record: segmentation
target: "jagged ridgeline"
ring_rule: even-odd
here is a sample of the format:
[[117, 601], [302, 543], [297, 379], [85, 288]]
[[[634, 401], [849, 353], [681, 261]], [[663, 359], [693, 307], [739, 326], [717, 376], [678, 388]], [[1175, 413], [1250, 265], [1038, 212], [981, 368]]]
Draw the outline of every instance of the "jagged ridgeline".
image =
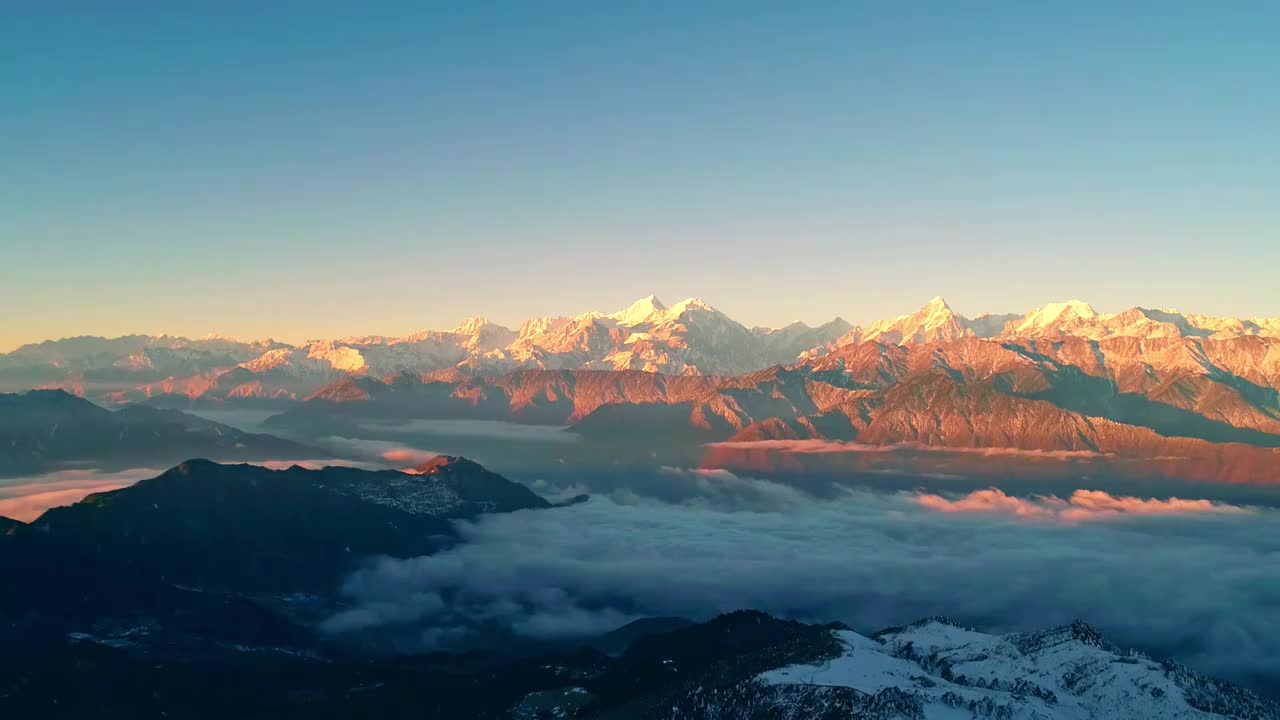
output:
[[157, 400], [174, 403], [195, 399], [253, 401], [300, 400], [327, 383], [349, 376], [384, 378], [403, 373], [451, 378], [496, 375], [529, 369], [633, 370], [674, 375], [740, 375], [772, 366], [807, 361], [838, 348], [864, 343], [911, 346], [977, 338], [1019, 343], [1075, 337], [1095, 342], [1126, 337], [1142, 341], [1159, 339], [1226, 340], [1247, 337], [1280, 338], [1280, 318], [1226, 318], [1137, 307], [1106, 315], [1077, 300], [1050, 304], [1025, 314], [985, 314], [972, 319], [955, 312], [942, 298], [935, 298], [916, 311], [857, 328], [839, 317], [814, 327], [798, 322], [780, 328], [748, 327], [696, 297], [667, 306], [651, 295], [613, 312], [531, 318], [514, 330], [480, 318], [470, 318], [450, 330], [426, 330], [404, 336], [356, 336], [315, 340], [297, 346], [272, 340], [240, 341], [214, 335], [199, 340], [168, 336], [78, 337], [27, 345], [0, 357], [0, 390], [56, 385], [96, 399], [115, 402]]

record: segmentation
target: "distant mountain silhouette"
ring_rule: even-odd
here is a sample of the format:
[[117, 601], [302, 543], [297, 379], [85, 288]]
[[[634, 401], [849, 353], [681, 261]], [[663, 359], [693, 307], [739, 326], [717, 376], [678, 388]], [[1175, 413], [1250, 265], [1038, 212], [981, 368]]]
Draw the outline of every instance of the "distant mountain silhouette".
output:
[[92, 463], [98, 467], [135, 464], [164, 465], [193, 455], [225, 459], [300, 459], [317, 456], [318, 450], [272, 436], [248, 433], [175, 410], [164, 410], [143, 406], [129, 406], [113, 412], [61, 390], [36, 390], [21, 394], [0, 394], [0, 476], [52, 470], [70, 463]]

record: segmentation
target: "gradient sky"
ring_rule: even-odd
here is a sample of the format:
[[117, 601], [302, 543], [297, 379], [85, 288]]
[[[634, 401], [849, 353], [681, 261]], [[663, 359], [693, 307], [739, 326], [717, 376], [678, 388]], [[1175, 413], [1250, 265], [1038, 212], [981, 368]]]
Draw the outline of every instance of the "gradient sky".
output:
[[448, 327], [470, 313], [513, 324], [528, 316], [614, 309], [652, 291], [670, 303], [697, 294], [745, 323], [817, 322], [838, 314], [857, 323], [908, 311], [940, 293], [960, 312], [1019, 311], [1077, 296], [1109, 311], [1140, 303], [1228, 315], [1280, 314], [1280, 2], [743, 3], [479, 2], [333, 3], [312, 1], [271, 3], [15, 2], [0, 9], [0, 346], [74, 334], [219, 333], [286, 339]]

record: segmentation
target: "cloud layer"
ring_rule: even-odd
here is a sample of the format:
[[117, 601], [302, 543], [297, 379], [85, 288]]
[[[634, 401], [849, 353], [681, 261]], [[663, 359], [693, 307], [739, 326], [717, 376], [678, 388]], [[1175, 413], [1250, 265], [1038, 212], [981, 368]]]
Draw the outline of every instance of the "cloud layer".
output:
[[67, 470], [26, 477], [7, 479], [0, 483], [0, 515], [25, 522], [33, 521], [49, 508], [72, 504], [93, 493], [110, 491], [131, 485], [142, 479], [158, 476], [163, 471], [151, 468], [137, 468], [112, 472], [84, 469]]
[[506, 441], [522, 441], [544, 443], [576, 443], [581, 441], [581, 436], [567, 431], [567, 426], [531, 425], [491, 420], [442, 420], [416, 419], [403, 422], [388, 422], [366, 421], [361, 424], [364, 429], [382, 432], [393, 432], [399, 435], [412, 434], [431, 436], [483, 438]]
[[916, 442], [907, 442], [888, 444], [869, 444], [852, 442], [809, 439], [778, 439], [772, 440], [728, 441], [709, 443], [706, 447], [743, 450], [774, 450], [797, 454], [874, 453], [925, 453], [967, 455], [974, 455], [986, 457], [1014, 457], [1034, 459], [1066, 459], [1103, 457], [1103, 453], [1087, 450], [1044, 450], [1007, 447], [981, 447], [977, 448], [928, 445]]
[[1223, 514], [1238, 514], [1248, 512], [1243, 508], [1228, 504], [1212, 502], [1205, 499], [1184, 499], [1176, 497], [1165, 499], [1114, 496], [1104, 491], [1090, 490], [1076, 490], [1066, 501], [1055, 496], [1013, 497], [998, 489], [994, 488], [972, 492], [955, 500], [935, 494], [919, 494], [914, 498], [922, 507], [945, 513], [994, 513], [1039, 520], [1059, 520], [1072, 522], [1114, 519], [1128, 516], [1196, 514], [1200, 513]]
[[[22, 477], [0, 480], [0, 515], [29, 523], [50, 508], [74, 504], [90, 494], [109, 491], [129, 486], [139, 481], [161, 475], [167, 468], [133, 468], [116, 471], [103, 471], [95, 469], [73, 469]], [[253, 463], [276, 471], [297, 465], [310, 469], [316, 469], [328, 466], [348, 466], [366, 469], [384, 469], [391, 466], [386, 462], [356, 461], [338, 458], [316, 458], [318, 459], [257, 461]]]
[[438, 555], [407, 560], [379, 559], [349, 579], [344, 589], [354, 608], [332, 618], [327, 626], [336, 633], [390, 627], [430, 648], [462, 639], [483, 623], [535, 638], [589, 635], [646, 615], [702, 617], [744, 606], [806, 620], [843, 620], [865, 631], [941, 613], [995, 630], [1033, 630], [1082, 618], [1099, 626], [1116, 641], [1181, 659], [1210, 672], [1233, 676], [1270, 672], [1280, 649], [1280, 573], [1280, 513], [1176, 500], [1143, 500], [1092, 492], [1059, 499], [1018, 500], [998, 492], [950, 499], [909, 493], [845, 492], [834, 499], [815, 500], [783, 486], [739, 477], [723, 471], [667, 471], [703, 488], [698, 498], [669, 505], [620, 492], [572, 507], [489, 516], [460, 526], [467, 542]]

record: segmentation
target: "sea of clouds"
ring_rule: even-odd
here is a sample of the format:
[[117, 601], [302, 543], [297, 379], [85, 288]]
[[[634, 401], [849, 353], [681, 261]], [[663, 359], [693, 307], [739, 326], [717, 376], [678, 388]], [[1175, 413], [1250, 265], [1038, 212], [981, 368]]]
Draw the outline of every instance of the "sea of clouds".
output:
[[959, 494], [838, 489], [822, 499], [778, 483], [736, 476], [723, 470], [664, 470], [667, 477], [691, 489], [680, 502], [662, 501], [619, 489], [570, 507], [487, 516], [459, 525], [466, 542], [437, 555], [404, 560], [374, 559], [342, 587], [352, 606], [328, 619], [326, 629], [338, 635], [393, 629], [426, 649], [464, 642], [475, 627], [498, 625], [519, 636], [548, 639], [589, 636], [647, 615], [704, 618], [737, 608], [753, 608], [801, 620], [845, 622], [865, 632], [941, 613], [993, 631], [1033, 630], [1084, 618], [1119, 643], [1181, 660], [1206, 671], [1230, 677], [1266, 677], [1280, 653], [1280, 511], [1177, 498], [1138, 498], [1085, 489], [1066, 496], [1013, 497], [995, 489]]

